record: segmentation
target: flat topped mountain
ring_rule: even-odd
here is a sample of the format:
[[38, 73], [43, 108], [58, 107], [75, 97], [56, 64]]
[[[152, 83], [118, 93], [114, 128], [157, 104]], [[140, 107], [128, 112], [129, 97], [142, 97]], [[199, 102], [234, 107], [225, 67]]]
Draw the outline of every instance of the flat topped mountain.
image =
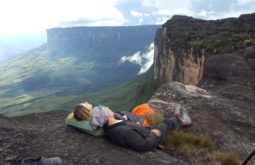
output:
[[[48, 43], [50, 47], [53, 52], [59, 52], [58, 48], [65, 48], [66, 46], [71, 48], [76, 47], [81, 47], [98, 49], [99, 53], [104, 53], [104, 51], [108, 52], [115, 48], [119, 50], [124, 49], [124, 50], [133, 49], [140, 49], [144, 47], [144, 43], [150, 44], [153, 40], [156, 30], [161, 27], [158, 25], [145, 25], [141, 26], [130, 26], [108, 27], [82, 27], [60, 28], [53, 28], [47, 30], [47, 37]], [[137, 44], [130, 44], [135, 43]]]

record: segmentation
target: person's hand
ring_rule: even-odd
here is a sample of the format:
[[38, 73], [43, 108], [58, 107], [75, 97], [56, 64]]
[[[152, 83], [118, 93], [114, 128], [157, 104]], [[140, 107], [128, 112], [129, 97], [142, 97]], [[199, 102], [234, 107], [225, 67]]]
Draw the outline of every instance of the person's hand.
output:
[[128, 120], [127, 116], [125, 115], [123, 116], [122, 117], [126, 120]]
[[153, 129], [150, 131], [154, 133], [159, 137], [161, 136], [161, 131], [158, 129]]

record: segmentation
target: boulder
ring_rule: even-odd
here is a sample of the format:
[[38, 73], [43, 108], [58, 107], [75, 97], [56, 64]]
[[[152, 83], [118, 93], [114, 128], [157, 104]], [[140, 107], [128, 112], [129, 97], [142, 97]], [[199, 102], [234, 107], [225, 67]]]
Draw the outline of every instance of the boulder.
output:
[[211, 86], [207, 90], [191, 85], [185, 85], [179, 82], [170, 82], [161, 86], [157, 91], [154, 96], [150, 99], [148, 103], [157, 110], [164, 114], [165, 117], [169, 117], [173, 116], [176, 105], [179, 104], [187, 108], [193, 121], [192, 127], [188, 128], [186, 131], [196, 134], [206, 135], [210, 137], [216, 145], [219, 150], [224, 152], [235, 151], [244, 159], [254, 150], [255, 146], [254, 138], [255, 136], [255, 92], [249, 87], [236, 84], [225, 86]]

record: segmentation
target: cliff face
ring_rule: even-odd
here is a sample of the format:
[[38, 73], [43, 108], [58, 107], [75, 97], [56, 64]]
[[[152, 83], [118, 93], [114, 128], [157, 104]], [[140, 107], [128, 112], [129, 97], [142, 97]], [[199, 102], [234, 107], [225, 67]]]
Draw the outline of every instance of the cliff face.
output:
[[154, 77], [155, 79], [159, 79], [162, 83], [169, 81], [179, 81], [188, 84], [197, 85], [203, 75], [205, 61], [214, 54], [230, 53], [237, 52], [237, 51], [251, 46], [255, 44], [255, 14], [251, 14], [249, 15], [243, 15], [238, 18], [234, 18], [212, 21], [207, 21], [184, 16], [175, 16], [170, 20], [167, 21], [157, 33], [155, 40]]

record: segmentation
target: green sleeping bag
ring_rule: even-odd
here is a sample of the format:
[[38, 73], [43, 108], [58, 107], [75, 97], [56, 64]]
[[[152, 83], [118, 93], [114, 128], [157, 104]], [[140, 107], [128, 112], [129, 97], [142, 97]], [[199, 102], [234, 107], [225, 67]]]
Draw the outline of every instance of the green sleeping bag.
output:
[[101, 128], [94, 129], [90, 126], [89, 121], [78, 121], [73, 117], [73, 113], [69, 114], [67, 118], [65, 120], [65, 124], [68, 125], [72, 126], [81, 130], [94, 136], [103, 136], [104, 134], [104, 130], [105, 129]]

